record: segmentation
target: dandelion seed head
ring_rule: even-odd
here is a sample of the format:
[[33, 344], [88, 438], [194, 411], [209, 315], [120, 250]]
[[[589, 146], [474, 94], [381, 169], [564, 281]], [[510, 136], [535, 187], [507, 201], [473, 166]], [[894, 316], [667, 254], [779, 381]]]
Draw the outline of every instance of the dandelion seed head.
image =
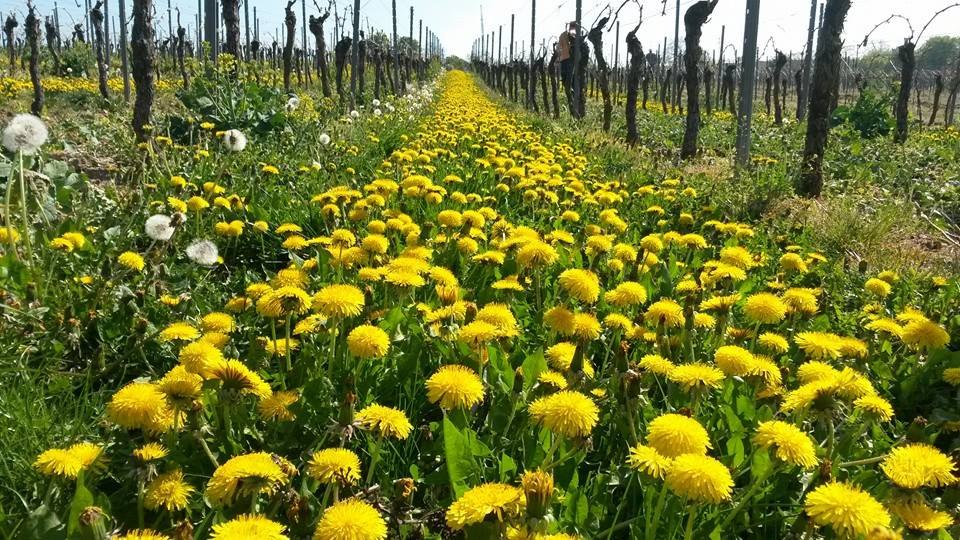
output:
[[21, 152], [25, 155], [34, 155], [43, 144], [47, 141], [49, 134], [48, 130], [44, 122], [35, 116], [28, 114], [15, 115], [3, 132], [2, 140], [4, 148], [13, 153]]
[[212, 242], [208, 240], [198, 240], [191, 244], [186, 249], [186, 254], [189, 259], [195, 263], [202, 266], [212, 266], [216, 264], [219, 255], [217, 246]]

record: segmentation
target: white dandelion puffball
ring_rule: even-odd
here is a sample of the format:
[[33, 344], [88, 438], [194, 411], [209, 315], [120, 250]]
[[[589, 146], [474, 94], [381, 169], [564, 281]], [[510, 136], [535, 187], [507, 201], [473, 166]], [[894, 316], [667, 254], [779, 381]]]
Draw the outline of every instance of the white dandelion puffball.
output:
[[212, 266], [216, 264], [218, 260], [218, 248], [214, 243], [208, 240], [198, 240], [189, 245], [186, 249], [186, 254], [190, 260], [199, 265], [206, 266]]
[[381, 116], [382, 114], [382, 113], [381, 109], [377, 108], [373, 110], [373, 112], [375, 116]]
[[248, 143], [248, 139], [241, 131], [234, 129], [224, 132], [222, 139], [224, 146], [229, 150], [233, 152], [239, 152], [244, 150]]
[[45, 123], [35, 116], [28, 114], [15, 115], [3, 132], [2, 141], [5, 148], [11, 152], [21, 152], [25, 155], [33, 155], [47, 140], [49, 134]]
[[387, 109], [391, 112], [393, 112], [395, 111], [395, 107], [391, 104], [388, 103], [387, 105]]
[[175, 231], [175, 227], [171, 223], [171, 218], [165, 215], [157, 214], [148, 218], [145, 223], [145, 231], [148, 237], [156, 241], [168, 241], [173, 235]]
[[353, 118], [358, 118], [360, 114], [357, 110], [353, 110], [350, 112], [350, 116]]
[[293, 96], [288, 99], [286, 106], [287, 112], [291, 112], [295, 110], [299, 107], [300, 103], [300, 98], [296, 96]]
[[329, 145], [331, 141], [331, 137], [326, 133], [322, 133], [319, 137], [319, 140], [320, 144], [325, 146]]
[[379, 99], [375, 99], [371, 102], [374, 107], [378, 107], [382, 104], [381, 103]]

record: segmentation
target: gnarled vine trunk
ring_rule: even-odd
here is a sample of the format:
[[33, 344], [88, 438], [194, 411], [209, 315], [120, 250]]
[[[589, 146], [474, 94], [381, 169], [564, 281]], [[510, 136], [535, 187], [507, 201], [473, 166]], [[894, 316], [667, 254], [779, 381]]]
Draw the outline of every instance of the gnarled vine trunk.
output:
[[31, 104], [31, 111], [35, 116], [40, 116], [42, 112], [44, 104], [44, 93], [40, 76], [40, 49], [39, 45], [40, 35], [40, 21], [36, 14], [36, 9], [32, 2], [29, 6], [28, 14], [25, 20], [26, 30], [26, 41], [30, 51], [29, 60], [29, 66], [28, 70], [30, 75], [33, 92], [33, 100]]
[[154, 70], [155, 56], [153, 16], [153, 0], [133, 0], [133, 22], [131, 36], [131, 55], [132, 77], [135, 83], [136, 94], [133, 113], [132, 126], [138, 141], [146, 141], [147, 133], [143, 126], [149, 125], [154, 98]]
[[286, 92], [291, 92], [291, 75], [293, 67], [293, 63], [294, 44], [296, 33], [296, 16], [292, 7], [295, 3], [295, 0], [289, 0], [285, 8], [285, 15], [284, 22], [286, 30], [286, 41], [283, 50], [283, 78], [284, 88]]
[[55, 75], [59, 75], [61, 71], [59, 49], [60, 36], [59, 31], [52, 17], [46, 17], [44, 22], [47, 47], [53, 61], [53, 69]]
[[104, 29], [103, 31], [104, 15], [102, 10], [103, 0], [99, 0], [90, 11], [90, 18], [93, 25], [94, 33], [94, 46], [96, 54], [96, 59], [98, 71], [98, 85], [101, 96], [105, 99], [109, 99], [109, 93], [107, 83], [107, 67], [104, 52], [105, 47], [104, 42]]
[[901, 63], [901, 74], [900, 87], [895, 106], [896, 127], [894, 141], [902, 145], [906, 140], [908, 135], [908, 110], [910, 94], [914, 76], [915, 68], [915, 45], [912, 41], [907, 41], [897, 49], [898, 57]]
[[343, 82], [343, 78], [347, 57], [352, 44], [352, 39], [349, 37], [344, 37], [336, 44], [334, 53], [335, 67], [336, 71], [335, 82], [338, 96], [341, 101], [344, 99]]
[[324, 33], [324, 23], [330, 14], [329, 9], [318, 18], [311, 15], [309, 19], [309, 29], [315, 38], [316, 46], [316, 69], [321, 82], [322, 90], [324, 97], [331, 98], [331, 91], [329, 83], [329, 79], [326, 55], [326, 47]]
[[553, 107], [553, 117], [558, 120], [559, 117], [558, 83], [557, 76], [557, 69], [558, 53], [555, 46], [548, 65], [551, 91], [551, 99]]
[[224, 51], [239, 60], [241, 58], [240, 41], [240, 4], [239, 0], [221, 0], [222, 4], [222, 17], [224, 25], [225, 39]]
[[787, 57], [780, 51], [776, 51], [776, 56], [773, 75], [774, 83], [773, 95], [774, 101], [775, 125], [780, 126], [783, 122], [783, 106], [781, 93], [784, 91], [782, 77], [782, 71], [787, 62]]
[[16, 62], [15, 39], [14, 34], [15, 28], [20, 25], [13, 14], [9, 14], [6, 19], [3, 28], [4, 33], [7, 44], [9, 63], [9, 68], [11, 75], [15, 73], [16, 69]]
[[687, 92], [687, 104], [686, 123], [683, 141], [681, 149], [681, 158], [687, 159], [695, 156], [698, 152], [698, 136], [701, 122], [699, 96], [699, 60], [702, 54], [700, 46], [700, 40], [703, 25], [712, 13], [719, 0], [706, 1], [702, 0], [689, 7], [684, 16], [684, 24], [686, 33], [684, 61]]
[[[629, 57], [629, 63], [627, 79], [627, 94], [625, 108], [627, 131], [627, 143], [634, 146], [638, 140], [638, 134], [636, 121], [638, 85], [640, 81], [642, 66], [645, 59], [643, 54], [642, 45], [636, 36], [639, 25], [626, 34], [627, 53]], [[647, 101], [647, 85], [645, 80], [644, 85], [644, 109]]]
[[826, 6], [820, 31], [815, 57], [813, 77], [809, 91], [810, 95], [807, 128], [799, 187], [799, 192], [806, 196], [817, 197], [821, 194], [823, 186], [823, 157], [828, 137], [832, 95], [837, 85], [842, 48], [841, 37], [845, 18], [851, 4], [851, 0], [828, 0]]
[[603, 131], [609, 132], [611, 123], [612, 105], [610, 93], [609, 72], [609, 68], [603, 53], [602, 32], [609, 18], [603, 17], [588, 33], [587, 38], [592, 45], [596, 64], [597, 78], [603, 101]]

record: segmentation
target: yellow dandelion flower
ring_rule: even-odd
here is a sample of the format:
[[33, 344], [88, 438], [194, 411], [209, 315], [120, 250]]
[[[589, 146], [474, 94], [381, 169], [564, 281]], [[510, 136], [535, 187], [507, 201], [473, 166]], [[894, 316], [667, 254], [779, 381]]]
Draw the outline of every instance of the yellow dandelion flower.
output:
[[242, 514], [230, 520], [213, 526], [210, 540], [242, 540], [255, 538], [259, 540], [287, 540], [288, 536], [284, 534], [284, 526], [262, 516], [250, 514]]
[[954, 484], [957, 480], [953, 473], [954, 467], [952, 459], [938, 449], [928, 444], [916, 443], [894, 448], [880, 464], [880, 468], [894, 484], [907, 489], [917, 489], [924, 486], [933, 487], [940, 487]]
[[446, 520], [447, 526], [454, 530], [460, 530], [468, 526], [478, 524], [490, 519], [501, 522], [506, 521], [518, 516], [524, 508], [525, 498], [523, 490], [509, 485], [497, 483], [487, 483], [473, 488], [464, 493], [460, 498], [450, 505], [446, 513]]
[[561, 289], [579, 301], [587, 303], [593, 303], [597, 301], [600, 291], [599, 279], [596, 274], [588, 270], [580, 269], [568, 269], [561, 273], [558, 279]]
[[169, 325], [158, 334], [158, 339], [163, 342], [180, 340], [183, 341], [193, 341], [201, 336], [200, 331], [191, 324], [183, 322], [177, 322]]
[[683, 454], [706, 455], [707, 449], [712, 448], [707, 432], [697, 420], [679, 414], [669, 413], [660, 416], [651, 421], [647, 428], [647, 443], [662, 455], [671, 458], [675, 458]]
[[749, 351], [738, 346], [730, 345], [726, 345], [718, 348], [715, 352], [714, 360], [719, 368], [728, 376], [744, 376], [748, 374], [754, 366], [756, 362], [753, 354]]
[[187, 507], [190, 495], [195, 491], [194, 487], [184, 481], [183, 473], [178, 468], [174, 470], [161, 474], [147, 484], [144, 499], [144, 506], [151, 511], [161, 508], [171, 512], [181, 510]]
[[889, 510], [901, 520], [907, 528], [916, 531], [930, 532], [950, 527], [954, 521], [952, 516], [947, 512], [934, 510], [920, 499], [918, 500], [900, 500], [888, 504]]
[[590, 398], [583, 394], [573, 391], [561, 391], [539, 399], [530, 404], [528, 411], [532, 418], [539, 424], [558, 434], [573, 438], [588, 436], [599, 419], [599, 408]]
[[808, 358], [817, 359], [839, 358], [841, 355], [841, 337], [834, 334], [822, 332], [799, 332], [794, 337], [794, 341], [799, 348], [805, 353]]
[[390, 339], [386, 332], [378, 327], [371, 325], [362, 325], [351, 330], [347, 337], [347, 343], [350, 353], [354, 356], [361, 359], [382, 358], [388, 353], [390, 346]]
[[324, 511], [312, 540], [383, 540], [387, 538], [388, 529], [385, 520], [375, 508], [358, 499], [351, 499], [335, 504]]
[[830, 526], [840, 538], [855, 538], [869, 534], [872, 530], [889, 527], [890, 516], [880, 503], [869, 494], [855, 485], [833, 481], [817, 487], [806, 496], [804, 506], [807, 514], [817, 525]]
[[126, 429], [138, 429], [150, 432], [164, 432], [172, 427], [174, 414], [167, 401], [165, 395], [156, 384], [144, 382], [132, 382], [117, 391], [112, 397], [106, 409], [107, 416], [113, 422]]
[[221, 381], [223, 391], [235, 392], [244, 395], [252, 395], [260, 399], [270, 396], [272, 392], [269, 384], [240, 361], [235, 359], [222, 359], [209, 364], [206, 369], [206, 375], [208, 379]]
[[774, 448], [774, 453], [778, 459], [786, 463], [808, 469], [815, 467], [818, 461], [816, 456], [815, 443], [811, 437], [792, 424], [786, 422], [774, 420], [760, 423], [753, 438], [754, 443], [763, 448]]
[[869, 278], [864, 285], [864, 289], [874, 295], [880, 298], [884, 298], [890, 294], [892, 288], [890, 283], [881, 279], [875, 278]]
[[786, 338], [778, 334], [770, 332], [765, 332], [758, 337], [758, 344], [764, 349], [772, 353], [786, 353], [789, 349], [789, 344]]
[[169, 452], [166, 447], [158, 443], [147, 443], [133, 450], [133, 455], [139, 462], [146, 463], [162, 459], [167, 456]]
[[233, 457], [218, 467], [207, 484], [205, 494], [210, 503], [217, 507], [230, 505], [239, 498], [250, 497], [259, 494], [271, 495], [288, 482], [288, 476], [271, 454], [264, 452], [257, 452]]
[[307, 292], [297, 286], [284, 286], [265, 293], [257, 299], [256, 310], [262, 316], [268, 318], [281, 318], [290, 315], [305, 314], [313, 301]]
[[614, 289], [604, 293], [604, 300], [608, 303], [618, 307], [623, 308], [642, 304], [646, 302], [648, 297], [645, 287], [639, 283], [631, 281], [627, 281], [619, 284]]
[[943, 348], [950, 343], [950, 336], [944, 328], [933, 321], [924, 318], [910, 321], [904, 326], [901, 338], [908, 345], [914, 348], [924, 350], [939, 349]]
[[355, 419], [359, 425], [365, 429], [375, 432], [378, 436], [405, 440], [414, 428], [404, 412], [400, 410], [377, 404], [373, 404], [356, 413]]
[[745, 315], [755, 323], [764, 324], [776, 324], [782, 321], [786, 316], [788, 307], [780, 298], [773, 294], [769, 293], [759, 293], [749, 296], [746, 300], [743, 309]]
[[649, 324], [658, 325], [662, 324], [666, 327], [680, 327], [684, 324], [685, 320], [682, 307], [671, 299], [662, 299], [649, 306], [645, 314], [645, 319]]
[[637, 444], [630, 452], [628, 459], [628, 465], [632, 468], [657, 479], [663, 479], [673, 462], [672, 458], [660, 454], [655, 448], [641, 444]]
[[306, 469], [308, 475], [324, 484], [330, 484], [337, 483], [345, 485], [351, 485], [359, 481], [361, 468], [359, 458], [353, 451], [343, 448], [328, 448], [313, 453]]
[[675, 458], [667, 471], [665, 478], [666, 486], [677, 495], [693, 501], [717, 504], [730, 499], [732, 494], [733, 482], [729, 469], [719, 461], [709, 456], [692, 454], [684, 454]]
[[312, 297], [312, 308], [326, 317], [340, 319], [357, 316], [361, 313], [365, 304], [364, 293], [359, 289], [351, 285], [334, 284], [323, 288]]
[[261, 418], [268, 421], [292, 421], [295, 417], [294, 413], [288, 409], [299, 400], [299, 392], [292, 390], [275, 392], [271, 395], [261, 400], [258, 404], [258, 410]]
[[464, 366], [458, 365], [443, 366], [427, 379], [426, 384], [428, 400], [432, 403], [439, 404], [443, 409], [470, 408], [482, 401], [484, 394], [483, 384], [476, 372]]
[[178, 356], [179, 362], [190, 372], [205, 376], [209, 367], [218, 362], [225, 360], [222, 351], [209, 341], [199, 340], [186, 345], [181, 350]]
[[145, 262], [142, 256], [137, 253], [128, 250], [120, 255], [117, 260], [120, 265], [124, 267], [137, 272], [141, 272], [145, 266]]
[[683, 387], [685, 391], [690, 392], [696, 391], [701, 392], [710, 389], [716, 389], [720, 388], [725, 378], [724, 372], [714, 367], [701, 363], [690, 363], [678, 365], [667, 373], [667, 378]]

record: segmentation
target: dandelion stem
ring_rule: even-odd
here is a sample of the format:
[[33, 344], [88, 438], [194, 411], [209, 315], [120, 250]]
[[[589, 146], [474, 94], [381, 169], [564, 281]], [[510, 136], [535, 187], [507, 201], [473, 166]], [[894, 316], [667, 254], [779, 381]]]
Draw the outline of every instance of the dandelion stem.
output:
[[219, 464], [216, 458], [212, 453], [208, 445], [199, 432], [194, 432], [194, 437], [197, 441], [202, 450], [209, 460], [214, 467], [214, 468], [218, 468]]
[[289, 374], [292, 368], [291, 355], [291, 325], [292, 313], [288, 313], [285, 323], [285, 371]]
[[9, 252], [14, 259], [18, 259], [18, 254], [16, 250], [15, 243], [16, 243], [13, 235], [12, 220], [12, 194], [14, 182], [13, 182], [12, 175], [7, 181], [5, 197], [4, 216]]
[[138, 527], [142, 529], [145, 521], [144, 516], [145, 483], [144, 475], [141, 473], [138, 479], [137, 504], [137, 511]]
[[32, 274], [33, 264], [32, 241], [30, 237], [29, 224], [29, 219], [27, 211], [27, 193], [25, 185], [24, 164], [23, 151], [19, 151], [19, 178], [21, 195], [20, 206], [22, 218], [22, 223], [24, 228], [23, 235], [24, 243], [26, 250], [27, 262]]
[[684, 540], [692, 540], [693, 536], [693, 526], [697, 512], [697, 506], [693, 505], [690, 509], [686, 525]]
[[843, 462], [838, 465], [839, 468], [855, 467], [857, 466], [868, 465], [880, 462], [884, 460], [887, 456], [885, 453], [884, 455], [847, 462]]
[[770, 469], [754, 477], [746, 493], [742, 495], [738, 504], [732, 511], [728, 513], [723, 521], [714, 531], [716, 533], [721, 533], [739, 514], [746, 506], [755, 495], [758, 489], [762, 486], [764, 482], [770, 475], [775, 467], [775, 465]]
[[652, 526], [647, 528], [646, 540], [652, 540], [656, 537], [656, 533], [660, 523], [660, 518], [665, 505], [667, 488], [665, 481], [660, 490], [656, 504], [653, 516]]
[[379, 463], [383, 439], [382, 435], [378, 435], [375, 441], [370, 465], [365, 483], [369, 486], [374, 478], [376, 468]]
[[[634, 479], [634, 475], [630, 475], [629, 479], [620, 503], [617, 508], [617, 510], [612, 521], [615, 524], [616, 524], [620, 514], [624, 506], [628, 499], [628, 495]], [[613, 534], [615, 526], [617, 525], [613, 525], [607, 532], [606, 539], [610, 540]]]

